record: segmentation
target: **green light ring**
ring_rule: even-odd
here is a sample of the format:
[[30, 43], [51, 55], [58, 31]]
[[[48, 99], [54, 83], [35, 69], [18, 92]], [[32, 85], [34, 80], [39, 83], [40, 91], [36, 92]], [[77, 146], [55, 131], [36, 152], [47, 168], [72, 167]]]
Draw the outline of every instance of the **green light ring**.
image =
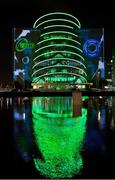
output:
[[[54, 113], [48, 113], [48, 117], [47, 114], [47, 112], [43, 112], [42, 114], [40, 113], [39, 115], [39, 108], [40, 110], [39, 103], [37, 106], [33, 104], [32, 103], [32, 108], [33, 122], [37, 124], [38, 124], [38, 123], [42, 125], [43, 126], [48, 125], [47, 123], [48, 120], [49, 122], [50, 121], [51, 124], [49, 126], [54, 124], [55, 122], [56, 124], [55, 120], [59, 114], [57, 113], [58, 114]], [[87, 110], [84, 108], [82, 108], [81, 111], [82, 112], [82, 116], [74, 117], [72, 117], [73, 114], [72, 109], [70, 114], [65, 114], [69, 117], [64, 117], [63, 119], [63, 114], [60, 115], [59, 120], [60, 121], [62, 121], [62, 118], [64, 122], [63, 123], [63, 127], [66, 127], [67, 126], [69, 121], [72, 121], [72, 124], [71, 125], [76, 123], [77, 124], [81, 125], [78, 127], [82, 127], [84, 125], [84, 121], [86, 121], [87, 115]], [[59, 125], [57, 122], [56, 126], [57, 124], [56, 129], [58, 125]], [[76, 121], [76, 117], [78, 121], [77, 123]], [[68, 116], [72, 115], [71, 116], [71, 117]], [[46, 117], [47, 119], [47, 121], [46, 121]], [[46, 116], [43, 115], [45, 114]], [[43, 122], [47, 122], [46, 123], [45, 123]], [[62, 127], [61, 128], [63, 131]], [[53, 132], [52, 128], [51, 129]], [[56, 114], [56, 118], [55, 116]], [[46, 128], [48, 128], [47, 126]], [[39, 119], [39, 122], [38, 121]]]
[[61, 75], [65, 74], [63, 75], [75, 75], [76, 77], [80, 77], [84, 79], [85, 82], [87, 82], [86, 78], [81, 75], [74, 73], [66, 72], [68, 73], [62, 72], [58, 72], [56, 73], [52, 73], [40, 75], [40, 76], [33, 79], [36, 81], [32, 81], [33, 83], [37, 81], [36, 80], [41, 78], [42, 77], [53, 75], [61, 74]]
[[[39, 112], [38, 113], [33, 111], [32, 114], [34, 117], [33, 121], [34, 120], [35, 121], [39, 118], [43, 124], [45, 126], [47, 123], [45, 125], [44, 120], [45, 122], [47, 117], [47, 120], [53, 121], [53, 120], [58, 118], [59, 121], [61, 121], [63, 117], [63, 121], [67, 121], [64, 123], [63, 122], [63, 126], [62, 128], [58, 126], [58, 123], [56, 127], [58, 128], [58, 127], [63, 130], [63, 127], [66, 127], [68, 126], [68, 122], [70, 121], [73, 121], [72, 124], [71, 122], [71, 127], [75, 122], [75, 121], [72, 120], [76, 120], [76, 118], [77, 117], [73, 117], [72, 118], [73, 114], [72, 112], [67, 114], [68, 113], [61, 114], [57, 113], [56, 115], [56, 113], [52, 113], [44, 112], [43, 111]], [[85, 116], [87, 115], [82, 115], [82, 118], [85, 119], [86, 117]], [[52, 125], [56, 124], [55, 123], [55, 122], [56, 121], [52, 122]], [[77, 118], [79, 120], [81, 120], [79, 116]]]
[[41, 41], [35, 45], [39, 45], [45, 42], [55, 40], [66, 40], [74, 42], [77, 44], [81, 45], [81, 43], [75, 40], [67, 38], [61, 38], [57, 39], [56, 38], [52, 38], [45, 40]]
[[65, 65], [58, 66], [56, 65], [51, 65], [53, 66], [49, 66], [41, 68], [35, 71], [34, 72], [32, 75], [33, 76], [39, 72], [40, 71], [45, 70], [51, 68], [51, 69], [54, 68], [59, 68], [59, 67], [63, 68], [63, 67], [76, 69], [81, 71], [87, 76], [86, 72], [82, 69], [78, 67], [71, 66]]
[[62, 27], [66, 28], [73, 29], [73, 27], [65, 25], [49, 25], [51, 26], [47, 26], [42, 29], [45, 29], [57, 27]]
[[[63, 126], [62, 128], [66, 126], [67, 126], [69, 121], [74, 121], [70, 124], [73, 125], [76, 121], [76, 117], [78, 121], [79, 124], [80, 122], [80, 126], [84, 125], [84, 122], [86, 120], [87, 116], [87, 110], [84, 108], [81, 109], [82, 114], [82, 118], [81, 116], [75, 117], [73, 117], [73, 115], [72, 108], [69, 113], [65, 113], [65, 111], [63, 114], [57, 113], [52, 113], [51, 111], [51, 113], [44, 111], [46, 110], [41, 108], [40, 110], [40, 106], [38, 102], [38, 104], [34, 103], [32, 105], [32, 114], [34, 118], [33, 119], [34, 123], [38, 123], [37, 121], [39, 118], [39, 123], [41, 123], [41, 125], [46, 125], [47, 123], [48, 120], [52, 122], [51, 125], [54, 125], [55, 121], [55, 118], [56, 120], [58, 116], [59, 120], [60, 121], [61, 121], [63, 117]], [[47, 122], [46, 120], [47, 117]], [[59, 125], [58, 123], [57, 126]], [[46, 123], [44, 123], [45, 121]], [[83, 120], [84, 118], [84, 121]]]
[[[45, 120], [45, 118], [49, 117], [49, 118], [65, 118], [66, 120], [68, 120], [67, 118], [69, 118], [69, 119], [72, 118], [73, 119], [73, 117], [72, 117], [72, 112], [64, 113], [64, 114], [60, 114], [60, 113], [52, 113], [52, 112], [51, 113], [45, 112], [44, 111], [40, 111], [40, 109], [39, 109], [39, 114], [37, 114], [36, 112], [33, 111], [32, 114], [37, 118], [39, 117], [39, 118], [42, 118], [43, 120]], [[43, 115], [45, 115], [45, 117]], [[42, 116], [43, 116], [43, 117]]]
[[25, 38], [21, 38], [21, 40], [20, 38], [16, 44], [16, 50], [19, 52], [25, 51], [24, 50], [26, 47], [25, 46], [20, 49], [20, 47], [19, 49], [20, 43], [24, 42], [24, 43], [28, 44], [28, 40]]
[[[64, 121], [66, 121], [65, 124], [66, 125], [68, 121], [74, 119], [76, 120], [76, 117], [74, 117], [73, 116], [73, 112], [71, 111], [67, 113], [66, 111], [66, 113], [64, 112], [63, 114], [51, 112], [50, 113], [45, 111], [46, 110], [40, 109], [39, 104], [33, 104], [32, 111], [32, 115], [34, 116], [35, 122], [38, 117], [41, 121], [45, 121], [48, 116], [50, 120], [51, 117], [51, 120], [55, 118], [61, 118], [58, 120], [62, 120], [60, 119], [65, 118]], [[84, 108], [82, 108], [82, 116], [83, 120], [87, 115], [87, 110]], [[80, 120], [82, 120], [79, 118], [81, 118], [79, 115], [77, 118]]]
[[70, 14], [66, 13], [59, 12], [55, 12], [53, 13], [49, 13], [42, 16], [36, 20], [33, 26], [33, 28], [36, 28], [36, 24], [42, 19], [45, 17], [52, 15], [56, 15], [54, 14], [58, 15], [56, 14], [68, 16], [72, 18], [77, 21], [79, 28], [81, 28], [81, 25], [79, 20], [75, 17]]
[[78, 38], [78, 35], [75, 34], [70, 32], [64, 31], [50, 31], [52, 32], [48, 32], [40, 35], [40, 37], [51, 34], [56, 33], [62, 33], [66, 34], [73, 35], [73, 36]]
[[70, 53], [77, 56], [78, 57], [79, 57], [84, 61], [86, 60], [80, 55], [76, 53], [69, 51], [50, 51], [52, 52], [43, 53], [33, 59], [33, 61], [34, 61], [45, 54], [54, 53], [66, 53], [64, 52], [69, 53]]
[[[42, 116], [38, 115], [38, 117], [33, 112], [32, 114], [34, 117], [33, 121], [37, 121], [38, 118], [43, 121], [41, 122], [41, 124], [42, 122], [45, 127], [47, 125], [47, 121], [45, 124], [44, 122], [46, 119], [46, 117], [48, 121], [49, 120], [53, 121], [55, 118], [55, 120], [58, 119], [58, 121], [62, 121], [60, 120], [66, 121], [65, 125], [63, 122], [63, 127], [59, 127], [58, 123], [56, 127], [55, 122], [56, 121], [52, 122], [52, 128], [55, 127], [55, 128], [59, 128], [60, 130], [64, 130], [62, 129], [68, 127], [68, 124], [67, 124], [69, 121], [76, 120], [76, 117], [74, 118], [72, 117], [72, 113], [70, 117], [68, 115], [66, 116], [58, 117], [58, 115], [55, 116], [55, 114], [50, 114], [48, 117], [44, 115], [47, 115], [44, 113], [40, 115]], [[70, 126], [73, 126], [75, 122], [73, 121]], [[45, 118], [41, 117], [44, 116], [45, 116]], [[78, 120], [80, 118], [78, 117], [77, 117]], [[84, 118], [86, 117], [81, 117]], [[84, 125], [83, 123], [82, 125]]]
[[[63, 117], [60, 116], [58, 120], [58, 121], [62, 121], [63, 119], [63, 125], [64, 126], [60, 127], [58, 122], [57, 125], [56, 122], [55, 122], [58, 116], [58, 115], [57, 113], [55, 118], [55, 114], [50, 113], [49, 116], [44, 116], [44, 113], [39, 115], [39, 111], [36, 112], [37, 108], [38, 110], [38, 105], [37, 107], [33, 105], [32, 109], [33, 121], [35, 126], [38, 125], [38, 122], [39, 124], [39, 128], [42, 125], [43, 128], [51, 130], [53, 133], [52, 124], [53, 126], [54, 124], [56, 129], [58, 126], [59, 130], [59, 131], [63, 131], [63, 128], [65, 128], [67, 133], [67, 131], [70, 131], [70, 129], [73, 125], [77, 125], [78, 129], [83, 127], [84, 125], [85, 127], [85, 123], [87, 118], [87, 110], [85, 113], [85, 108], [83, 112], [83, 109], [83, 107], [81, 111], [82, 111], [82, 116], [74, 117], [72, 117], [72, 113], [73, 114], [71, 111], [71, 117], [68, 116], [69, 114], [66, 115], [69, 117], [65, 117], [61, 116]], [[70, 127], [68, 129], [68, 122], [69, 122], [71, 121]], [[51, 123], [49, 124], [48, 125], [48, 120]], [[77, 121], [76, 123], [76, 119], [77, 117]], [[39, 119], [39, 122], [38, 121]]]
[[54, 44], [50, 45], [44, 46], [36, 50], [35, 53], [39, 52], [39, 51], [44, 49], [47, 48], [55, 46], [55, 47], [58, 46], [64, 46], [68, 47], [73, 48], [81, 52], [82, 54], [83, 51], [81, 49], [71, 45], [67, 44]]
[[62, 21], [70, 23], [74, 25], [78, 28], [79, 28], [78, 24], [77, 24], [70, 20], [64, 19], [52, 19], [44, 21], [36, 26], [36, 29], [42, 25], [46, 23], [50, 22], [54, 21], [52, 22], [58, 21]]
[[73, 59], [67, 58], [51, 58], [49, 59], [43, 60], [35, 64], [32, 68], [33, 69], [38, 65], [45, 62], [52, 60], [63, 60], [64, 59], [64, 60], [76, 62], [80, 64], [85, 68], [87, 67], [80, 61]]

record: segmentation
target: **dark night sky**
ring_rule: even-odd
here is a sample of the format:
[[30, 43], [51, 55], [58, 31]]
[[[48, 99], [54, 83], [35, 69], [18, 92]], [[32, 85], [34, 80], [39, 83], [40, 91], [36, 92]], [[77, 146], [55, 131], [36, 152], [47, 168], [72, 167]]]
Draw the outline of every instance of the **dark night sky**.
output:
[[[0, 62], [1, 60], [0, 67], [0, 82], [12, 82], [13, 57], [12, 56], [12, 31], [13, 27], [31, 28], [35, 20], [42, 15], [46, 13], [57, 11], [67, 12], [72, 14], [77, 17], [80, 21], [83, 28], [88, 28], [86, 27], [93, 28], [104, 27], [105, 29], [106, 41], [107, 43], [112, 42], [115, 47], [115, 9], [113, 4], [112, 1], [106, 2], [102, 2], [97, 0], [93, 1], [79, 0], [31, 0], [27, 1], [27, 0], [12, 1], [4, 0], [5, 1], [0, 1]], [[109, 47], [109, 45], [107, 45], [107, 50]], [[109, 59], [109, 54], [108, 57]]]

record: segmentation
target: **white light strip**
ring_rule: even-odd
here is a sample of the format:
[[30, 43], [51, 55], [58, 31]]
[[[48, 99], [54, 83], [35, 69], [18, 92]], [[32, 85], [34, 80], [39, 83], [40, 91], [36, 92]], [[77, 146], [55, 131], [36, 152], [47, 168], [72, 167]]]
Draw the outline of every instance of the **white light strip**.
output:
[[42, 29], [46, 29], [54, 27], [63, 27], [73, 29], [73, 27], [65, 25], [49, 25], [51, 26], [47, 26]]
[[84, 66], [85, 69], [87, 67], [81, 62], [77, 60], [68, 58], [58, 58], [54, 57], [56, 58], [52, 58], [44, 60], [43, 60], [35, 64], [32, 68], [33, 69], [38, 65], [45, 62], [52, 60], [61, 60], [62, 59], [63, 60], [76, 62]]
[[31, 81], [33, 82], [32, 83], [36, 82], [36, 79], [37, 80], [45, 76], [55, 75], [59, 74], [63, 74], [61, 75], [66, 74], [67, 74], [71, 75], [69, 74], [73, 75], [78, 76], [84, 79], [85, 81], [86, 82], [87, 82], [86, 78], [85, 78], [81, 75], [75, 73], [71, 73], [67, 72], [68, 73], [62, 72], [55, 72], [57, 73], [52, 73], [41, 75], [38, 77], [34, 78], [35, 81]]
[[80, 55], [76, 53], [74, 53], [70, 51], [50, 51], [52, 52], [43, 53], [33, 59], [33, 61], [34, 61], [40, 57], [47, 54], [52, 53], [70, 53], [79, 57], [84, 61], [85, 59]]
[[70, 32], [64, 31], [51, 31], [40, 35], [40, 37], [51, 34], [56, 33], [62, 33], [72, 35], [78, 38], [78, 35], [75, 34]]
[[37, 28], [46, 23], [50, 22], [54, 21], [52, 22], [59, 21], [64, 21], [70, 23], [74, 25], [78, 28], [79, 28], [78, 24], [77, 24], [70, 20], [64, 19], [60, 19], [62, 18], [58, 19], [52, 19], [44, 21], [36, 26], [36, 28]]
[[56, 12], [52, 13], [49, 13], [42, 16], [36, 20], [33, 26], [33, 28], [36, 28], [36, 23], [37, 25], [38, 21], [45, 17], [52, 15], [56, 15], [54, 14], [59, 15], [63, 15], [71, 17], [75, 20], [77, 21], [79, 28], [81, 28], [81, 25], [79, 20], [75, 17], [70, 14], [61, 12]]
[[36, 50], [35, 53], [40, 52], [38, 51], [42, 50], [46, 48], [53, 47], [57, 47], [57, 46], [61, 47], [61, 46], [73, 48], [81, 52], [82, 54], [83, 51], [81, 49], [71, 45], [67, 44], [54, 44], [50, 45], [44, 46]]
[[82, 69], [81, 68], [72, 66], [64, 65], [56, 66], [58, 65], [52, 65], [54, 66], [49, 66], [41, 68], [35, 71], [34, 72], [32, 75], [33, 76], [40, 71], [43, 70], [51, 68], [58, 68], [60, 67], [73, 68], [81, 71], [87, 76], [86, 72]]
[[49, 39], [43, 40], [36, 44], [39, 45], [40, 45], [40, 44], [48, 41], [57, 40], [68, 40], [76, 43], [80, 45], [81, 45], [81, 43], [72, 39], [66, 38], [58, 38], [60, 39], [55, 38], [51, 38]]

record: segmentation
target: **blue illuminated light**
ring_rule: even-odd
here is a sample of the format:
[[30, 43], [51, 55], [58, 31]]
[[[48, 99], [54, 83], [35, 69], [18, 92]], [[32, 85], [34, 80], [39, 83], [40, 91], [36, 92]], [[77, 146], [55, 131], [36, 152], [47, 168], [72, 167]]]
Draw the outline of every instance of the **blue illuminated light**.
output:
[[89, 39], [84, 43], [83, 48], [83, 50], [86, 55], [93, 58], [94, 57], [98, 56], [99, 52], [99, 46], [100, 48], [99, 43], [97, 40], [93, 39]]
[[19, 76], [20, 73], [24, 74], [24, 69], [16, 69], [14, 72], [14, 76]]
[[24, 64], [28, 64], [30, 60], [28, 56], [26, 56], [22, 58], [22, 63]]
[[22, 38], [22, 37], [26, 37], [29, 32], [30, 34], [30, 30], [22, 30], [22, 32], [20, 34], [15, 40], [16, 41]]

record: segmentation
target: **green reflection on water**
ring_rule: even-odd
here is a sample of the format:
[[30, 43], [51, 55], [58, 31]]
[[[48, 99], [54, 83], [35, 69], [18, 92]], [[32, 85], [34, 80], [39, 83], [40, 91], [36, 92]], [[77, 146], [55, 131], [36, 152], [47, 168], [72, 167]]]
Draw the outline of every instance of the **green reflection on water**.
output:
[[82, 115], [77, 117], [72, 117], [72, 106], [71, 97], [55, 97], [43, 98], [37, 97], [39, 98], [33, 98], [32, 108], [33, 120], [33, 128], [35, 139], [36, 144], [38, 148], [42, 155], [42, 159], [36, 158], [34, 158], [34, 162], [37, 169], [41, 174], [51, 178], [65, 178], [69, 177], [71, 178], [74, 174], [78, 174], [82, 168], [83, 163], [82, 158], [80, 154], [81, 149], [83, 146], [83, 141], [86, 129], [87, 111], [85, 108], [82, 108]]

